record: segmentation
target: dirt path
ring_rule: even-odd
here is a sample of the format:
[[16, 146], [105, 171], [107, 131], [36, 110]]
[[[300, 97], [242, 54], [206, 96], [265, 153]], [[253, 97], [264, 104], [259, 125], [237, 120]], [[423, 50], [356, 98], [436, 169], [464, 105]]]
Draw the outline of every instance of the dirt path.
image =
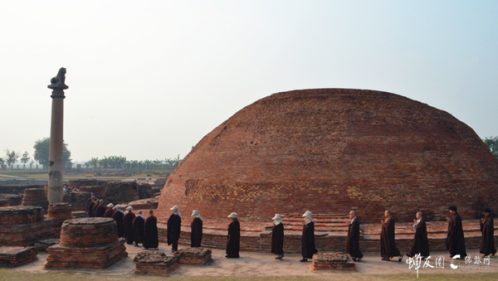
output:
[[[211, 265], [205, 266], [181, 266], [174, 272], [173, 276], [253, 276], [257, 277], [264, 276], [323, 276], [334, 275], [334, 273], [328, 272], [311, 272], [307, 269], [310, 263], [299, 263], [299, 255], [294, 255], [286, 256], [283, 261], [276, 261], [272, 255], [264, 253], [241, 252], [241, 259], [228, 259], [224, 258], [224, 251], [213, 249], [213, 257], [214, 261]], [[463, 261], [458, 261], [454, 263], [459, 269], [451, 269], [449, 258], [445, 252], [435, 252], [429, 262], [434, 266], [436, 257], [440, 256], [444, 257], [444, 268], [424, 268], [420, 269], [420, 274], [455, 274], [468, 273], [491, 272], [498, 273], [498, 258], [491, 258], [490, 265], [485, 265], [467, 264]], [[411, 273], [415, 274], [415, 271], [410, 271], [406, 262], [406, 257], [401, 263], [395, 262], [382, 262], [376, 253], [367, 253], [363, 261], [356, 264], [356, 272], [350, 274], [402, 274]], [[60, 270], [66, 272], [70, 272], [86, 274], [95, 274], [113, 276], [129, 276], [134, 274], [134, 267], [133, 257], [143, 249], [128, 245], [127, 249], [129, 257], [104, 270]], [[18, 271], [35, 272], [48, 272], [43, 268], [48, 254], [40, 253], [36, 262], [17, 268]], [[477, 255], [477, 250], [470, 250], [469, 255], [473, 257]], [[161, 244], [161, 249], [168, 249], [167, 245]]]

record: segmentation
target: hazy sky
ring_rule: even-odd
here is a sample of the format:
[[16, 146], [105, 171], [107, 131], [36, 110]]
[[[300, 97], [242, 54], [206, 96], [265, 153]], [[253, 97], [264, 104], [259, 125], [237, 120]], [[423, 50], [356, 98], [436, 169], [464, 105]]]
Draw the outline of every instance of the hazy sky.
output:
[[203, 136], [243, 107], [274, 92], [306, 88], [336, 87], [376, 89], [397, 93], [447, 111], [472, 127], [482, 137], [498, 134], [498, 1], [237, 1], [87, 1], [6, 1], [0, 0], [0, 157], [6, 149], [32, 152], [35, 140], [48, 136], [51, 104], [49, 81], [61, 66], [67, 67], [65, 110], [65, 139], [75, 160], [86, 160], [93, 156], [122, 155], [130, 159], [163, 159], [167, 157], [184, 156]]

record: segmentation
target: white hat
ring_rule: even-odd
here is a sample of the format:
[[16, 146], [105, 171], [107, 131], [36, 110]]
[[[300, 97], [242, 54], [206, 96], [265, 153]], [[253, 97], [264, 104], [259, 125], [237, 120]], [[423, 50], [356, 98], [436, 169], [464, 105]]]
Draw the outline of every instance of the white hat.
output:
[[115, 205], [113, 203], [109, 203], [107, 206], [107, 208], [111, 208]]
[[304, 212], [302, 216], [303, 217], [311, 219], [312, 217], [312, 212], [308, 210]]
[[233, 212], [229, 214], [228, 217], [228, 218], [232, 218], [233, 219], [238, 217], [238, 214], [235, 212]]
[[276, 213], [272, 219], [274, 221], [282, 221], [282, 215], [277, 213]]
[[178, 208], [175, 204], [174, 206], [169, 209], [174, 213], [178, 211]]
[[126, 210], [129, 211], [133, 210], [133, 207], [131, 206], [127, 206]]
[[198, 210], [194, 210], [193, 209], [192, 214], [191, 216], [195, 218], [200, 218], [200, 212]]

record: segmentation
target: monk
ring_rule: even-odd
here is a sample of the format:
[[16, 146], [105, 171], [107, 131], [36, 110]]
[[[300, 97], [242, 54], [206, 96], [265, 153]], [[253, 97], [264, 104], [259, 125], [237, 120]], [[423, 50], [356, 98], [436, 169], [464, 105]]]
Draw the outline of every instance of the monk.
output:
[[356, 211], [352, 210], [349, 213], [350, 223], [348, 227], [348, 232], [346, 246], [347, 251], [355, 262], [361, 260], [363, 256], [359, 246], [360, 232], [360, 223], [359, 219], [356, 214]]
[[157, 223], [157, 219], [154, 215], [154, 214], [153, 210], [149, 210], [149, 215], [145, 221], [144, 226], [144, 248], [148, 249], [151, 248], [157, 248], [158, 246], [158, 236]]
[[481, 219], [480, 227], [482, 235], [480, 246], [480, 252], [484, 256], [495, 255], [497, 250], [496, 250], [494, 242], [494, 224], [491, 209], [487, 208], [483, 211], [483, 216]]
[[282, 260], [284, 256], [283, 246], [284, 240], [284, 230], [283, 219], [281, 215], [276, 213], [272, 219], [273, 223], [272, 231], [271, 250], [271, 252], [276, 255], [275, 259], [280, 260]]
[[407, 255], [409, 257], [413, 257], [418, 254], [424, 259], [428, 258], [430, 256], [429, 251], [429, 244], [427, 232], [427, 228], [426, 223], [423, 217], [423, 213], [417, 210], [416, 215], [414, 220], [413, 229], [415, 233], [412, 247], [410, 251]]
[[93, 193], [88, 201], [87, 206], [87, 216], [90, 217], [94, 217], [95, 215], [95, 209], [97, 204], [97, 200], [95, 196], [94, 197]]
[[202, 219], [198, 210], [193, 210], [191, 215], [193, 219], [191, 223], [191, 247], [201, 247], [202, 238], [203, 234], [203, 223]]
[[381, 247], [381, 256], [383, 261], [390, 261], [392, 257], [398, 256], [398, 262], [402, 262], [402, 257], [396, 245], [395, 240], [395, 222], [394, 218], [392, 218], [390, 210], [385, 210], [384, 214], [384, 218], [381, 222], [382, 228], [380, 237]]
[[123, 222], [124, 214], [121, 208], [119, 207], [115, 207], [115, 210], [112, 217], [115, 221], [117, 225], [117, 233], [119, 238], [124, 237], [124, 229]]
[[105, 212], [103, 216], [105, 217], [112, 218], [114, 213], [114, 205], [113, 203], [109, 203], [106, 207], [107, 207]]
[[227, 242], [226, 253], [226, 258], [239, 258], [240, 242], [240, 224], [238, 220], [238, 216], [237, 213], [233, 212], [229, 214], [228, 218], [232, 219], [230, 225], [229, 223], [228, 232]]
[[170, 208], [170, 209], [172, 213], [171, 214], [167, 222], [167, 244], [172, 246], [172, 252], [176, 252], [178, 249], [178, 242], [180, 237], [181, 231], [181, 218], [179, 214], [179, 211], [176, 205]]
[[460, 216], [457, 211], [457, 207], [453, 205], [448, 208], [449, 212], [448, 221], [448, 231], [447, 235], [446, 246], [451, 258], [460, 259], [464, 259], [467, 255], [466, 251], [464, 233], [463, 231], [462, 220]]
[[145, 227], [145, 218], [144, 220], [142, 211], [138, 211], [138, 215], [133, 219], [132, 226], [133, 230], [134, 244], [138, 247], [140, 242], [144, 247], [145, 243], [144, 244], [145, 237], [144, 229]]
[[95, 217], [103, 217], [106, 211], [106, 207], [105, 207], [103, 199], [99, 199], [95, 209]]
[[303, 227], [301, 243], [302, 249], [302, 258], [299, 262], [308, 262], [308, 259], [311, 259], [316, 252], [317, 254], [317, 250], [315, 245], [314, 224], [311, 211], [307, 210], [302, 216], [304, 219], [304, 223]]
[[130, 245], [134, 243], [135, 238], [134, 237], [135, 235], [132, 223], [135, 218], [135, 215], [131, 206], [127, 206], [126, 210], [127, 210], [126, 214], [124, 216], [123, 220], [124, 232], [124, 236], [126, 239], [126, 243]]

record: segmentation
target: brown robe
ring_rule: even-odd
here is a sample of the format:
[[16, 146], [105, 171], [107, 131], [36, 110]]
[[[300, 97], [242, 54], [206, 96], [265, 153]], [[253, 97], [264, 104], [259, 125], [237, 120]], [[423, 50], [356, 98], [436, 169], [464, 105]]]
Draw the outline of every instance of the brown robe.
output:
[[482, 220], [480, 225], [482, 236], [480, 246], [480, 253], [484, 254], [485, 255], [495, 255], [496, 251], [494, 240], [494, 224], [493, 219], [491, 216], [487, 218]]
[[382, 225], [382, 229], [380, 237], [381, 247], [381, 255], [384, 259], [388, 259], [397, 256], [401, 256], [401, 254], [395, 243], [395, 222], [393, 218], [389, 218]]
[[112, 218], [114, 214], [115, 210], [114, 212], [113, 208], [107, 208], [103, 216], [105, 217]]

